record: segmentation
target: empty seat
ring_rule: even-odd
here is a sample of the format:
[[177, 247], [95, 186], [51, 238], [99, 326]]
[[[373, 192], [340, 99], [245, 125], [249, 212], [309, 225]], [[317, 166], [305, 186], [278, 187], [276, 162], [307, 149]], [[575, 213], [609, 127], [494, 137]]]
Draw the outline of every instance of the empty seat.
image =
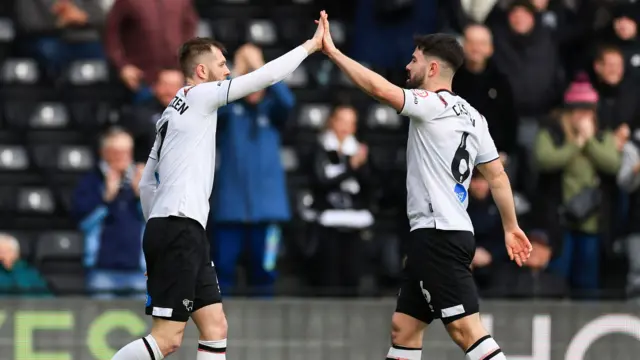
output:
[[85, 146], [64, 146], [59, 149], [57, 156], [57, 166], [59, 170], [73, 172], [86, 171], [92, 168], [94, 164], [94, 159], [92, 150]]
[[307, 86], [309, 80], [308, 75], [306, 71], [306, 67], [302, 65], [295, 69], [293, 73], [283, 80], [289, 87], [296, 88], [303, 88]]
[[29, 167], [29, 163], [28, 156], [26, 150], [22, 146], [12, 145], [4, 146], [6, 145], [0, 145], [0, 171], [16, 171], [25, 170]]
[[67, 70], [68, 81], [75, 86], [81, 86], [90, 85], [98, 83], [105, 83], [109, 81], [109, 73], [106, 61], [100, 60], [80, 60], [72, 63]]
[[66, 104], [71, 118], [76, 128], [87, 130], [99, 130], [111, 124], [114, 124], [118, 122], [120, 115], [119, 109], [116, 105], [101, 101], [95, 102], [86, 102], [73, 102]]
[[294, 149], [289, 147], [282, 147], [280, 150], [280, 154], [281, 162], [285, 171], [289, 172], [296, 171], [299, 166], [299, 161], [296, 153]]
[[370, 107], [369, 110], [366, 122], [369, 128], [387, 128], [396, 129], [400, 128], [401, 122], [401, 118], [394, 109], [385, 105], [377, 104]]
[[[16, 191], [14, 187], [8, 186], [0, 186], [0, 212], [5, 214], [14, 212], [16, 208]], [[0, 220], [1, 221], [5, 220], [4, 217], [1, 217]], [[11, 224], [5, 224], [8, 226]]]
[[298, 116], [298, 126], [302, 127], [315, 129], [319, 129], [323, 127], [328, 116], [329, 116], [330, 110], [329, 106], [325, 104], [306, 104], [301, 107]]
[[55, 295], [61, 296], [84, 295], [86, 294], [86, 280], [85, 275], [81, 272], [76, 273], [50, 274], [45, 274], [45, 279], [46, 279], [50, 289]]
[[54, 198], [50, 190], [46, 188], [22, 188], [18, 190], [17, 199], [17, 207], [19, 212], [24, 213], [52, 214], [55, 210], [55, 205]]
[[347, 36], [346, 26], [340, 21], [336, 20], [332, 20], [330, 26], [330, 30], [331, 36], [336, 46], [342, 45], [346, 42]]
[[215, 19], [212, 23], [213, 37], [217, 40], [223, 42], [227, 46], [232, 47], [237, 44], [241, 41], [241, 35], [239, 29], [238, 22], [234, 19], [225, 18], [221, 19]]
[[273, 45], [277, 40], [276, 30], [274, 25], [271, 21], [267, 20], [252, 20], [247, 23], [247, 41], [255, 43], [261, 45]]
[[66, 128], [69, 123], [69, 116], [66, 107], [61, 103], [51, 102], [39, 103], [32, 112], [29, 121], [29, 126], [34, 129], [48, 130], [51, 129], [59, 129]]
[[84, 249], [83, 238], [80, 233], [71, 231], [47, 231], [38, 236], [36, 244], [36, 259], [38, 262], [49, 261], [58, 261], [81, 260], [84, 254]]
[[205, 20], [201, 20], [198, 24], [196, 32], [196, 36], [201, 37], [207, 38], [211, 38], [213, 35], [213, 31], [209, 22]]
[[10, 43], [14, 40], [15, 36], [15, 30], [14, 25], [11, 19], [7, 18], [0, 18], [0, 43]]
[[21, 59], [13, 58], [15, 59], [8, 59], [3, 63], [2, 70], [2, 82], [10, 84], [34, 84], [38, 82], [40, 77], [40, 74], [37, 62], [32, 59], [19, 58]]

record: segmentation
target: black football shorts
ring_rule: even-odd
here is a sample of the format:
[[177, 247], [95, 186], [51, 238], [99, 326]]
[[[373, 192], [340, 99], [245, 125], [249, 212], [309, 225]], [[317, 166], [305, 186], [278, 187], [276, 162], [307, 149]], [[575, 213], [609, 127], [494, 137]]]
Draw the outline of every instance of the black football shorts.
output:
[[210, 244], [204, 228], [196, 221], [190, 218], [172, 217], [152, 218], [147, 222], [143, 238], [143, 247], [147, 268], [147, 297], [145, 313], [148, 315], [169, 320], [187, 322], [191, 313], [205, 306], [221, 302], [221, 295], [214, 266], [210, 256]]
[[407, 249], [407, 256], [402, 281], [397, 300], [396, 312], [403, 313], [429, 324], [435, 319], [441, 319], [444, 324], [448, 324], [456, 320], [479, 311], [479, 299], [477, 289], [470, 267], [475, 251], [475, 240], [473, 234], [467, 231], [453, 231], [422, 228], [411, 231]]

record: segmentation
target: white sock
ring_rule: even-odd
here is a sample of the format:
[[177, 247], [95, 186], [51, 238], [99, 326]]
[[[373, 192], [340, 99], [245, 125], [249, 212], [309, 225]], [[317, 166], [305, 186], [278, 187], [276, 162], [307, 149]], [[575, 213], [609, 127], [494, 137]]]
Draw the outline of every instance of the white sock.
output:
[[468, 360], [506, 360], [506, 358], [498, 344], [495, 341], [490, 335], [486, 335], [480, 339], [467, 350], [465, 359]]
[[410, 348], [396, 345], [392, 345], [387, 355], [386, 360], [421, 360], [421, 348]]
[[207, 341], [201, 340], [198, 341], [199, 345], [198, 346], [197, 360], [226, 360], [226, 356], [227, 338], [222, 340]]
[[122, 348], [115, 354], [112, 360], [161, 360], [164, 358], [154, 338], [150, 334], [144, 338], [133, 341]]

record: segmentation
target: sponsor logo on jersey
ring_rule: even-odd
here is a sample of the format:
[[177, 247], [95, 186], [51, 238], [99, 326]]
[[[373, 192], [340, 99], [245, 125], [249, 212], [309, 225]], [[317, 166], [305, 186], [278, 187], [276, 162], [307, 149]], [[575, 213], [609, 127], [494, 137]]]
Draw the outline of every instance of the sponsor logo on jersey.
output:
[[466, 200], [467, 195], [467, 191], [463, 185], [461, 184], [456, 184], [454, 188], [454, 192], [456, 195], [459, 201], [462, 203]]
[[412, 91], [414, 95], [424, 98], [428, 96], [428, 91], [420, 89], [413, 89]]

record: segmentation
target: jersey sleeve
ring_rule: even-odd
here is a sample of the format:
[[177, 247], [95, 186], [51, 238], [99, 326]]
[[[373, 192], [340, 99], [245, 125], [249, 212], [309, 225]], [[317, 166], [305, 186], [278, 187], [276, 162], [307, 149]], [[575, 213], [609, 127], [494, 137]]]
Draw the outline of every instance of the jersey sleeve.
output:
[[479, 146], [478, 153], [475, 160], [475, 165], [478, 165], [490, 162], [499, 158], [499, 154], [497, 150], [494, 142], [490, 134], [486, 120], [483, 116], [481, 126], [482, 126], [480, 138], [480, 142]]
[[403, 107], [399, 113], [401, 115], [424, 121], [428, 121], [432, 119], [446, 109], [446, 102], [436, 93], [420, 89], [415, 89], [411, 90], [407, 89], [403, 89], [404, 95], [404, 103]]
[[185, 96], [189, 102], [194, 104], [207, 114], [212, 113], [221, 107], [227, 105], [229, 98], [229, 89], [233, 80], [222, 80], [224, 81], [207, 82], [185, 89]]

